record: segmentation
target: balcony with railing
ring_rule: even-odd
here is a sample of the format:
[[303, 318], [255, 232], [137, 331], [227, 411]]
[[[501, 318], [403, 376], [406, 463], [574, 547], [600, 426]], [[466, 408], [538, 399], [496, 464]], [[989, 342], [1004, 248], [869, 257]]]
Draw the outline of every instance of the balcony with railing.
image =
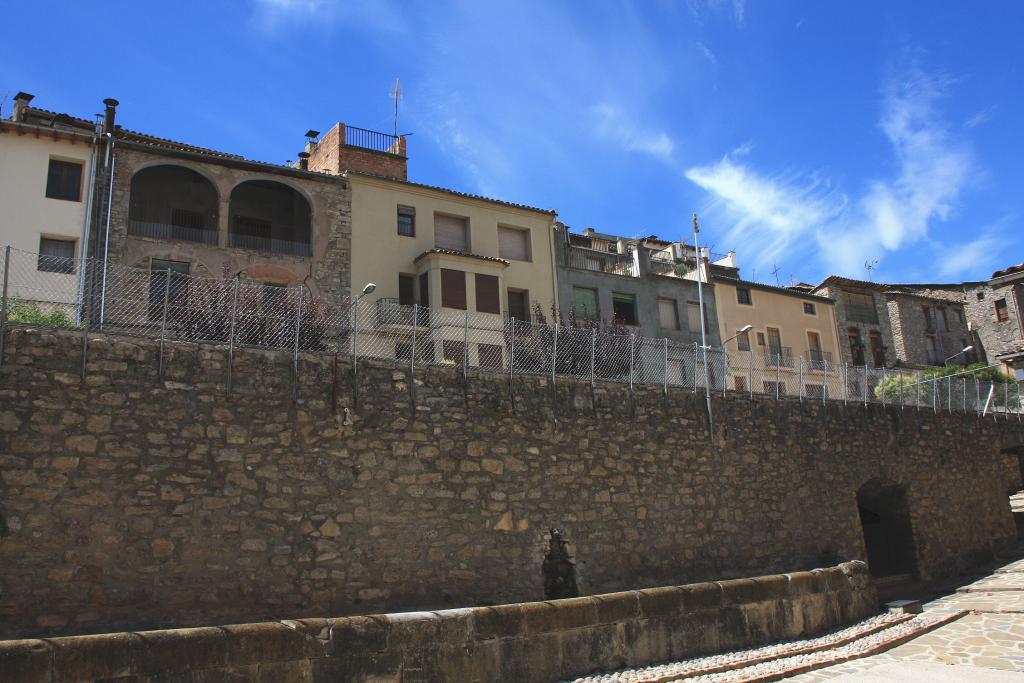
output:
[[308, 242], [300, 242], [250, 235], [240, 234], [232, 232], [229, 236], [229, 247], [279, 254], [298, 256], [312, 256], [312, 245]]
[[128, 235], [165, 240], [187, 241], [213, 245], [218, 243], [218, 234], [216, 229], [197, 228], [165, 223], [137, 220], [130, 220], [128, 226]]
[[574, 269], [632, 277], [637, 276], [632, 253], [621, 254], [601, 251], [578, 246], [566, 245], [566, 266]]
[[795, 363], [791, 347], [771, 347], [764, 352], [765, 364], [769, 367], [783, 367], [790, 368], [794, 367]]
[[402, 136], [394, 135], [372, 130], [345, 125], [343, 144], [373, 151], [399, 155], [404, 155], [405, 151], [402, 144]]
[[879, 319], [876, 308], [872, 305], [849, 302], [845, 302], [844, 311], [845, 309], [845, 315], [848, 320], [870, 324], [878, 324]]
[[831, 352], [823, 351], [819, 349], [808, 349], [807, 354], [809, 368], [812, 370], [818, 370], [827, 371], [833, 367], [833, 356]]

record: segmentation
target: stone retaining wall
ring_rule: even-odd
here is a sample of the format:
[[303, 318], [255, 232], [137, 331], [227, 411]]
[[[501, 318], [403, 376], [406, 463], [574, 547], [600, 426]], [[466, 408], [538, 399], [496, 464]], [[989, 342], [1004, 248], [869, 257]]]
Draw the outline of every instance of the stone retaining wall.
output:
[[871, 615], [877, 608], [876, 596], [864, 563], [846, 563], [836, 567], [807, 572], [615, 593], [573, 599], [454, 610], [327, 619], [308, 619], [205, 628], [111, 634], [34, 640], [0, 641], [0, 670], [6, 683], [50, 683], [54, 681], [145, 680], [149, 683], [224, 680], [368, 682], [399, 681], [537, 681], [556, 681], [605, 670], [643, 665], [806, 636]]
[[413, 383], [407, 367], [361, 361], [355, 381], [348, 361], [320, 355], [300, 356], [297, 385], [290, 354], [235, 349], [233, 391], [226, 392], [227, 349], [168, 343], [162, 379], [156, 342], [89, 335], [85, 380], [81, 379], [82, 337], [78, 332], [9, 328], [0, 373], [0, 509], [10, 533], [0, 541], [0, 639], [527, 602], [544, 598], [542, 568], [550, 527], [563, 528], [576, 558], [580, 591], [592, 594], [801, 569], [866, 557], [855, 493], [870, 479], [903, 485], [911, 518], [916, 573], [926, 579], [953, 574], [1016, 535], [1006, 496], [1005, 448], [1024, 442], [1021, 423], [887, 407], [714, 396], [715, 434], [709, 437], [704, 397], [688, 390], [597, 383], [515, 377], [513, 401], [507, 375], [471, 373], [465, 383], [459, 368], [419, 368]]

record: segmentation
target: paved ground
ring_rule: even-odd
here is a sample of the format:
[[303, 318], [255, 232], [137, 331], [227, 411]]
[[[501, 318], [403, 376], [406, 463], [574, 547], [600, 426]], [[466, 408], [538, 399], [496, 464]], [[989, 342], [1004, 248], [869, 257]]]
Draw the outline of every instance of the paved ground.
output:
[[[894, 640], [902, 635], [921, 631], [929, 624], [955, 619], [888, 651], [835, 664], [786, 679], [798, 683], [817, 683], [823, 681], [870, 683], [878, 681], [939, 683], [975, 681], [979, 683], [1024, 683], [1024, 544], [1020, 545], [1015, 559], [995, 568], [990, 574], [969, 582], [945, 596], [926, 603], [924, 614], [908, 621], [892, 622], [893, 615], [880, 616], [813, 639], [775, 644], [756, 649], [588, 676], [575, 683], [614, 683], [664, 681], [726, 682], [739, 681], [774, 680], [784, 672], [802, 665], [818, 665], [866, 652], [881, 642]], [[1024, 491], [1011, 499], [1014, 510], [1024, 513]], [[824, 649], [804, 654], [808, 647], [826, 645]], [[768, 654], [773, 660], [763, 661]]]

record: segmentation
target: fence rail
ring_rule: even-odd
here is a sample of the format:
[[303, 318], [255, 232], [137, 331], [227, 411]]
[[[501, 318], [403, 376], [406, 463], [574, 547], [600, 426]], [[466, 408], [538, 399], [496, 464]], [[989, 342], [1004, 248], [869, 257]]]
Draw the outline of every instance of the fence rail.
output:
[[1021, 384], [983, 379], [973, 370], [942, 378], [919, 371], [833, 364], [830, 354], [816, 352], [797, 357], [785, 346], [772, 353], [703, 348], [698, 344], [639, 335], [626, 328], [608, 328], [587, 320], [549, 321], [538, 315], [529, 320], [466, 311], [402, 305], [395, 299], [336, 301], [312, 296], [304, 287], [287, 288], [232, 278], [200, 277], [179, 272], [109, 265], [90, 259], [74, 259], [74, 269], [54, 269], [68, 259], [6, 248], [3, 252], [3, 291], [0, 327], [12, 322], [113, 333], [161, 340], [220, 344], [232, 351], [242, 345], [292, 353], [297, 379], [300, 351], [349, 356], [355, 373], [364, 359], [382, 359], [400, 363], [414, 372], [423, 365], [453, 366], [466, 376], [469, 369], [508, 375], [542, 375], [557, 383], [560, 378], [616, 382], [631, 389], [637, 385], [681, 388], [694, 392], [741, 392], [747, 396], [854, 404], [884, 403], [906, 409], [957, 412], [1022, 420]]

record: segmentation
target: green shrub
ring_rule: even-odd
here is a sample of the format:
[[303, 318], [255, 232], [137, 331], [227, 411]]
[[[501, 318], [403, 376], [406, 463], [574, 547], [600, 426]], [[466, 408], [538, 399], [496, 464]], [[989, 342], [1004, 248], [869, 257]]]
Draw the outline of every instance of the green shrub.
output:
[[58, 306], [46, 312], [36, 303], [15, 299], [8, 302], [8, 319], [13, 322], [52, 327], [76, 327], [64, 309]]
[[[904, 399], [908, 401], [917, 397], [919, 392], [921, 402], [927, 405], [932, 402], [933, 383], [938, 392], [937, 400], [940, 404], [948, 400], [950, 395], [946, 377], [967, 372], [952, 379], [954, 404], [963, 404], [962, 387], [963, 379], [967, 379], [968, 391], [967, 402], [970, 406], [977, 400], [977, 396], [971, 394], [976, 379], [984, 383], [992, 383], [999, 385], [993, 395], [992, 405], [1002, 407], [1005, 402], [1004, 397], [1009, 398], [1010, 408], [1014, 409], [1016, 401], [1015, 379], [995, 368], [987, 367], [983, 364], [978, 363], [967, 366], [959, 365], [931, 368], [914, 375], [907, 374], [903, 376]], [[895, 401], [899, 399], [901, 382], [898, 370], [894, 370], [874, 387], [874, 393], [877, 398]], [[1010, 391], [1008, 397], [1001, 389], [1004, 384], [1010, 384]], [[916, 383], [921, 383], [918, 391]], [[982, 392], [987, 395], [987, 387]]]

